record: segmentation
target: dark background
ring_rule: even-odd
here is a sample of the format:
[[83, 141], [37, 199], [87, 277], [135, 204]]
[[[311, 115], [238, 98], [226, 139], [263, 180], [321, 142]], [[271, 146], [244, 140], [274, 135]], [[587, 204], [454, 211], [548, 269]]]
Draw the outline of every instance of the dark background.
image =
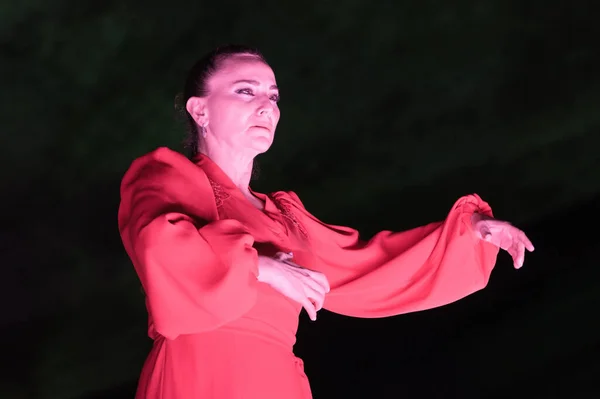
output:
[[0, 246], [4, 276], [0, 281], [2, 364], [0, 398], [131, 398], [150, 342], [146, 335], [146, 313], [137, 277], [121, 245], [116, 223], [120, 179], [133, 159], [163, 144], [182, 151], [183, 129], [172, 106], [191, 63], [218, 44], [234, 42], [259, 46], [273, 67], [282, 93], [282, 117], [273, 149], [260, 158], [261, 178], [252, 185], [258, 191], [295, 190], [310, 211], [326, 222], [357, 227], [365, 238], [382, 229], [402, 230], [443, 218], [457, 197], [475, 191], [491, 204], [497, 217], [514, 223], [526, 231], [536, 247], [521, 270], [513, 270], [508, 254], [502, 252], [488, 288], [461, 301], [430, 311], [377, 320], [352, 319], [323, 311], [315, 324], [302, 313], [296, 353], [304, 359], [315, 398], [589, 398], [599, 394], [600, 343], [597, 246], [600, 203], [600, 73], [598, 8], [593, 1], [530, 1], [524, 0], [430, 1], [210, 2], [174, 0], [168, 2], [102, 1], [4, 1], [0, 7], [0, 187], [3, 218]]

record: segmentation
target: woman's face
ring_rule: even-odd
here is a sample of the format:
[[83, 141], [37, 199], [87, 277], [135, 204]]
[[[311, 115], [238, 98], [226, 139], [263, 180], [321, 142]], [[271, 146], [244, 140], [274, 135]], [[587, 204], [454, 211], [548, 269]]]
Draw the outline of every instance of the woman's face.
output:
[[208, 140], [214, 140], [220, 142], [224, 148], [237, 148], [247, 150], [257, 154], [267, 151], [273, 142], [275, 130], [280, 117], [280, 112], [278, 106], [279, 94], [274, 74], [270, 67], [255, 57], [248, 55], [236, 55], [225, 60], [219, 70], [208, 81], [209, 94], [205, 99], [204, 109]]

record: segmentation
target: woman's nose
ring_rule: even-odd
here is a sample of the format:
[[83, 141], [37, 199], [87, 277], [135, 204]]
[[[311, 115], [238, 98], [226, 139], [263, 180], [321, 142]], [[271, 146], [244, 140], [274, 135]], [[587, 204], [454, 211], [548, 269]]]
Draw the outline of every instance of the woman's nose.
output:
[[267, 97], [267, 100], [263, 100], [259, 105], [258, 109], [258, 113], [259, 115], [263, 115], [267, 113], [269, 113], [273, 111], [273, 106], [270, 100]]

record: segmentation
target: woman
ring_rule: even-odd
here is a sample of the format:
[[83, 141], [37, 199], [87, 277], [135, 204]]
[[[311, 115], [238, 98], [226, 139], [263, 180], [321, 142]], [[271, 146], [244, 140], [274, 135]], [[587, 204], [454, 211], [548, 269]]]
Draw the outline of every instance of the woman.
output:
[[500, 247], [513, 256], [515, 267], [522, 267], [525, 249], [534, 250], [524, 233], [507, 223], [493, 219], [490, 207], [475, 194], [458, 199], [444, 221], [400, 233], [381, 232], [365, 243], [354, 229], [324, 224], [309, 213], [294, 192], [277, 192], [267, 195], [250, 190], [249, 183], [255, 156], [270, 149], [280, 114], [278, 106], [279, 95], [273, 71], [259, 52], [245, 47], [231, 46], [214, 50], [192, 68], [185, 87], [184, 100], [191, 129], [192, 157], [188, 158], [162, 147], [134, 161], [122, 180], [119, 227], [123, 243], [135, 267], [145, 291], [149, 318], [149, 334], [155, 344], [143, 368], [136, 398], [214, 398], [307, 399], [312, 397], [301, 360], [292, 354], [299, 313], [303, 307], [313, 321], [321, 307], [337, 313], [359, 317], [384, 317], [432, 308], [453, 302], [486, 286]]

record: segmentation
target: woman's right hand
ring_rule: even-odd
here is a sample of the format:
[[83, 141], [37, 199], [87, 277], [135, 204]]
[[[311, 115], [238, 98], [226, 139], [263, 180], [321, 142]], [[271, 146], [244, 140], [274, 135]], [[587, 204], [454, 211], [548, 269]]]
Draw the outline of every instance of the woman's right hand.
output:
[[330, 290], [329, 282], [324, 274], [314, 271], [306, 269], [290, 261], [292, 255], [283, 252], [279, 252], [273, 257], [259, 255], [258, 260], [258, 269], [259, 273], [258, 280], [269, 285], [277, 291], [302, 305], [307, 312], [312, 321], [316, 320], [317, 311], [321, 309], [323, 305], [325, 296]]

